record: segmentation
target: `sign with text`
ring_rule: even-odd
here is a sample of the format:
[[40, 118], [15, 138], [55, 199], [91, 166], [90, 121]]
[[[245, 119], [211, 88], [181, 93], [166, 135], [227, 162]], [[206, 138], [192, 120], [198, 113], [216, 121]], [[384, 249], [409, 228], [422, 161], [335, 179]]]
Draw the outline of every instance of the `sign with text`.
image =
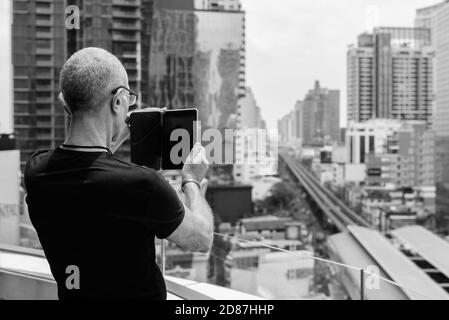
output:
[[13, 150], [9, 151], [0, 151], [0, 221], [0, 244], [19, 245], [20, 240], [20, 236], [19, 195], [20, 173], [20, 154], [18, 150]]

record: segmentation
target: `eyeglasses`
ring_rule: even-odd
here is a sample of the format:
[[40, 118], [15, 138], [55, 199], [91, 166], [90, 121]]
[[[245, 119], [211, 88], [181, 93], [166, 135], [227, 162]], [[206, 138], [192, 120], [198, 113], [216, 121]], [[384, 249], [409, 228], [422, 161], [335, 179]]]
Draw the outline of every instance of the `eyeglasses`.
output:
[[135, 109], [138, 97], [138, 94], [134, 91], [124, 86], [120, 86], [116, 88], [110, 92], [115, 95], [120, 89], [123, 89], [127, 91], [129, 98], [129, 111]]

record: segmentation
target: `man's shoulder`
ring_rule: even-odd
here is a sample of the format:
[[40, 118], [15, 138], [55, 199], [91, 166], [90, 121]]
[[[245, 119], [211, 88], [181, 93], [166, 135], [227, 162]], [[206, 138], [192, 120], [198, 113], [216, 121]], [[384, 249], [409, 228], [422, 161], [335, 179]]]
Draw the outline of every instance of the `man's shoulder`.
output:
[[49, 159], [53, 153], [54, 150], [44, 149], [42, 150], [38, 150], [33, 153], [30, 157], [26, 164], [25, 171], [25, 176], [29, 175], [30, 174], [36, 169], [41, 166], [45, 166]]
[[124, 161], [112, 156], [113, 157], [109, 157], [114, 161], [116, 165], [125, 170], [122, 172], [117, 172], [117, 174], [125, 174], [129, 177], [138, 182], [148, 182], [153, 183], [160, 182], [165, 179], [162, 174], [155, 170], [154, 169]]

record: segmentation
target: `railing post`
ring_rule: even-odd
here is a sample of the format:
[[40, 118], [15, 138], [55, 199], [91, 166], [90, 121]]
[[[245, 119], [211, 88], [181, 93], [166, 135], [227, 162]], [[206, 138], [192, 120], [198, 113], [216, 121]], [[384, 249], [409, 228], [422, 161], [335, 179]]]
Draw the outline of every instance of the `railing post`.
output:
[[365, 276], [363, 267], [360, 271], [360, 300], [365, 300]]
[[165, 241], [163, 238], [161, 241], [161, 267], [162, 275], [165, 276]]

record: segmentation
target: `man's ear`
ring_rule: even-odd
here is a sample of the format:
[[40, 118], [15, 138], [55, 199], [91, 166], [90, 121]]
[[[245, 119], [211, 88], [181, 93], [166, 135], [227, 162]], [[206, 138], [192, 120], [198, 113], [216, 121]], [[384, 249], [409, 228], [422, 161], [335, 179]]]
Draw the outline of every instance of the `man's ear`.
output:
[[113, 98], [112, 100], [111, 109], [112, 112], [117, 114], [118, 113], [120, 112], [121, 105], [123, 102], [119, 95], [116, 94]]
[[67, 105], [67, 104], [64, 99], [62, 92], [61, 92], [58, 97], [59, 101], [61, 102], [66, 113], [70, 118], [72, 115], [70, 108]]

